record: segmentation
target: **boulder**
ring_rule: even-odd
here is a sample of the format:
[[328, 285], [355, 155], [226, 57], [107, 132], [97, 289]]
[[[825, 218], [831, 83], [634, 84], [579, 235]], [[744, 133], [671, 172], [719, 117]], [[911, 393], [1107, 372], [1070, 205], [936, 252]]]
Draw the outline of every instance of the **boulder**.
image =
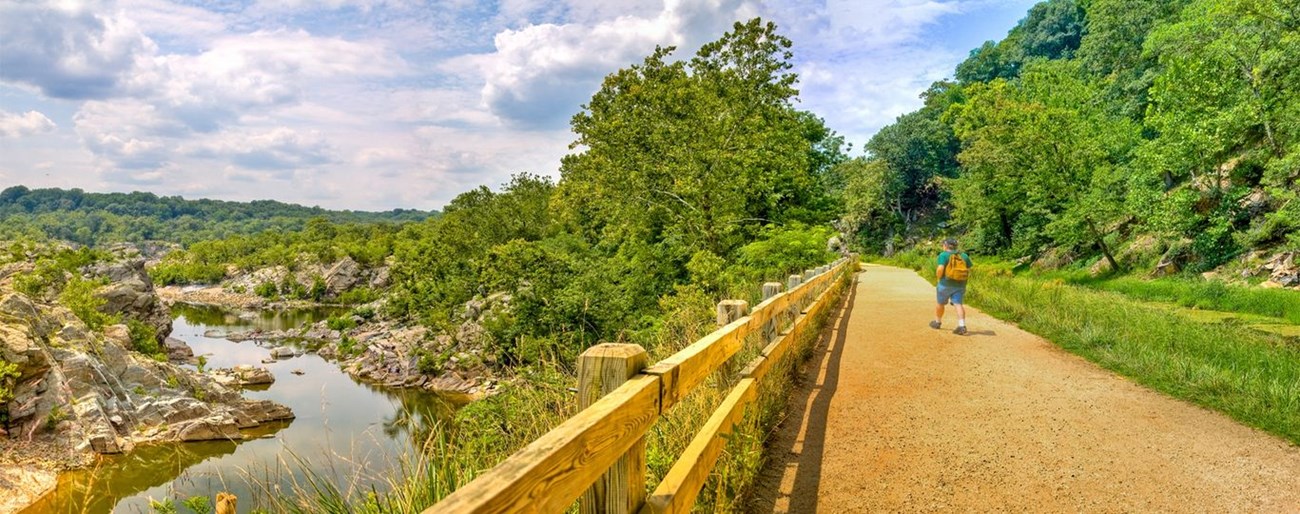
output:
[[176, 429], [176, 440], [183, 441], [232, 440], [244, 439], [235, 421], [231, 418], [220, 416], [209, 416], [180, 425]]
[[151, 280], [144, 267], [145, 260], [139, 257], [93, 265], [84, 270], [89, 276], [107, 278], [110, 283], [96, 292], [96, 296], [104, 300], [105, 304], [99, 308], [105, 314], [119, 314], [145, 323], [154, 328], [157, 333], [157, 339], [160, 344], [170, 334], [172, 326], [170, 313], [156, 294]]
[[344, 259], [335, 264], [325, 273], [324, 278], [327, 296], [335, 297], [352, 288], [360, 281], [361, 271], [360, 265], [349, 257], [345, 257]]
[[1271, 257], [1262, 267], [1269, 272], [1269, 282], [1273, 282], [1282, 287], [1293, 287], [1300, 286], [1300, 268], [1297, 267], [1296, 260], [1296, 252], [1282, 252]]
[[172, 337], [167, 337], [164, 341], [164, 348], [169, 360], [176, 361], [187, 361], [195, 356], [193, 351], [184, 340]]
[[282, 346], [271, 349], [270, 354], [271, 357], [279, 359], [280, 358], [290, 358], [296, 356], [296, 352], [293, 348]]
[[386, 266], [373, 269], [369, 282], [369, 286], [376, 289], [380, 289], [388, 287], [391, 281], [391, 274], [390, 269]]
[[275, 379], [272, 373], [265, 368], [248, 365], [240, 365], [232, 368], [239, 380], [240, 385], [264, 385], [274, 383]]

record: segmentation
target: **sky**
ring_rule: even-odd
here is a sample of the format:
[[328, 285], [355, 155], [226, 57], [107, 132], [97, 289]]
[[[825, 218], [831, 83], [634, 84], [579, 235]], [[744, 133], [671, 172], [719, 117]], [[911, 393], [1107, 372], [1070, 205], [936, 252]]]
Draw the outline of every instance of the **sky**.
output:
[[657, 46], [677, 46], [676, 56], [686, 60], [703, 44], [718, 38], [735, 22], [761, 16], [794, 42], [794, 71], [800, 76], [798, 108], [813, 112], [852, 144], [854, 156], [877, 130], [920, 105], [918, 95], [934, 81], [951, 77], [955, 66], [983, 41], [1001, 39], [1035, 2], [1029, 0], [121, 0], [0, 0], [0, 189], [10, 186], [78, 188], [93, 192], [149, 191], [160, 195], [244, 201], [262, 199], [351, 210], [439, 209], [460, 193], [482, 185], [495, 188], [522, 172], [558, 177], [559, 162], [574, 138], [567, 123], [608, 74], [639, 61]]

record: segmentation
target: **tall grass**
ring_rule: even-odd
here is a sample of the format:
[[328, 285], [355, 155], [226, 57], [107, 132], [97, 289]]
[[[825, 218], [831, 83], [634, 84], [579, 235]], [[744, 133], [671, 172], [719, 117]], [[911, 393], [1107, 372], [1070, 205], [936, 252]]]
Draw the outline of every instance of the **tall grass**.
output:
[[1300, 445], [1300, 347], [1281, 337], [1243, 329], [1231, 324], [1198, 322], [1115, 292], [1098, 291], [1059, 282], [993, 275], [972, 282], [968, 301], [990, 314], [1012, 322], [1102, 366], [1159, 391], [1222, 412], [1246, 424], [1268, 431]]

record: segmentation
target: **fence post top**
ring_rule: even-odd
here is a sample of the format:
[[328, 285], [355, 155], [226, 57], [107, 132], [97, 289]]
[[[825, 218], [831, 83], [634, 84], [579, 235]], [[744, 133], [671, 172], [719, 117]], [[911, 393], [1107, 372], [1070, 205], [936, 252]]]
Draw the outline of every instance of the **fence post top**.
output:
[[647, 354], [646, 350], [639, 345], [635, 344], [617, 343], [601, 343], [590, 347], [581, 354], [582, 357], [631, 357], [642, 354]]

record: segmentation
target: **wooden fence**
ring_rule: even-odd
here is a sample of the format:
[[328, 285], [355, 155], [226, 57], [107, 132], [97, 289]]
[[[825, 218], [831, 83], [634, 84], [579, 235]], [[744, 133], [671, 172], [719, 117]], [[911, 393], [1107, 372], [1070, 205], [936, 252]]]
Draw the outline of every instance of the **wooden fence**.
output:
[[[744, 301], [727, 300], [718, 305], [720, 328], [664, 360], [646, 367], [647, 353], [637, 345], [603, 344], [588, 349], [579, 359], [579, 405], [583, 410], [427, 510], [423, 514], [563, 512], [581, 498], [581, 512], [616, 513], [689, 512], [724, 446], [731, 427], [741, 419], [748, 404], [757, 397], [758, 383], [806, 331], [815, 316], [829, 305], [834, 284], [851, 279], [857, 259], [844, 258], [830, 265], [789, 277], [786, 293], [778, 282], [763, 285], [765, 300], [749, 312]], [[646, 461], [644, 436], [654, 421], [737, 354], [749, 334], [759, 334], [767, 346], [741, 370], [739, 380], [648, 498], [645, 492]]]

